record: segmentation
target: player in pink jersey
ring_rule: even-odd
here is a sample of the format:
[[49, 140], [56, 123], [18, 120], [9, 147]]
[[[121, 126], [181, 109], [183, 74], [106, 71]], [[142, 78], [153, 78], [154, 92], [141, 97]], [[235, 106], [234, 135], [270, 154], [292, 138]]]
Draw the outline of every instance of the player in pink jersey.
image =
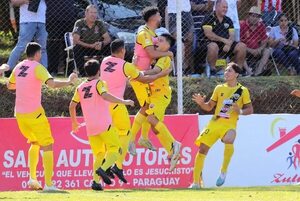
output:
[[[157, 7], [147, 7], [142, 11], [142, 15], [146, 23], [146, 24], [140, 27], [137, 34], [136, 39], [134, 54], [134, 63], [137, 65], [138, 69], [145, 70], [151, 69], [151, 65], [155, 59], [162, 57], [167, 56], [173, 57], [173, 53], [169, 51], [165, 52], [161, 51], [155, 49], [155, 45], [154, 43], [157, 37], [155, 31], [160, 25], [161, 21], [161, 17], [159, 11]], [[132, 139], [129, 146], [129, 150], [132, 155], [136, 155], [135, 144], [135, 140], [137, 133], [142, 126], [142, 136], [139, 140], [139, 144], [148, 148], [152, 150], [156, 150], [148, 139], [148, 133], [150, 129], [150, 125], [147, 121], [145, 112], [149, 105], [150, 89], [149, 85], [141, 83], [136, 81], [132, 81], [131, 84], [141, 107], [140, 111], [136, 115], [133, 123], [132, 130]]]
[[28, 182], [29, 187], [35, 190], [42, 189], [42, 188], [36, 177], [36, 169], [38, 162], [40, 149], [43, 149], [43, 163], [45, 175], [45, 184], [44, 191], [55, 191], [59, 190], [52, 184], [53, 166], [53, 150], [52, 145], [54, 141], [51, 133], [50, 126], [41, 103], [41, 89], [43, 83], [52, 88], [60, 88], [72, 84], [77, 77], [77, 74], [71, 74], [67, 81], [58, 81], [53, 79], [44, 66], [42, 66], [39, 62], [41, 58], [41, 46], [37, 43], [29, 43], [26, 47], [26, 51], [27, 59], [19, 63], [12, 72], [9, 78], [9, 82], [7, 85], [8, 89], [12, 90], [16, 90], [16, 99], [15, 114], [18, 125], [21, 132], [31, 145], [28, 153], [30, 174], [30, 178]]
[[[169, 69], [150, 76], [144, 76], [143, 73], [138, 70], [135, 65], [129, 63], [124, 60], [125, 54], [126, 53], [124, 41], [117, 39], [112, 42], [110, 46], [111, 50], [111, 56], [104, 58], [102, 62], [100, 67], [101, 75], [100, 79], [106, 82], [108, 87], [109, 92], [115, 96], [123, 99], [126, 86], [127, 79], [133, 79], [140, 82], [145, 83], [153, 82], [154, 80], [169, 74], [170, 70]], [[118, 174], [123, 176], [123, 171], [122, 164], [126, 156], [126, 151], [128, 147], [129, 141], [131, 138], [131, 133], [130, 131], [131, 125], [128, 112], [126, 106], [123, 104], [118, 104], [114, 103], [110, 105], [110, 112], [112, 116], [113, 126], [117, 128], [122, 145], [122, 149], [123, 151], [121, 157], [117, 160], [115, 165], [111, 169], [112, 172], [116, 172], [119, 168], [122, 171]], [[125, 177], [120, 178], [123, 182], [127, 183], [127, 181], [122, 179]], [[110, 173], [111, 177], [114, 175]]]
[[[89, 60], [84, 67], [85, 71], [88, 76], [88, 80], [80, 84], [77, 88], [70, 104], [69, 109], [72, 122], [72, 130], [77, 132], [79, 125], [76, 118], [76, 107], [80, 101], [86, 125], [87, 133], [94, 158], [93, 169], [94, 171], [92, 189], [95, 190], [101, 190], [103, 189], [99, 181], [98, 174], [106, 184], [110, 185], [112, 183], [106, 172], [116, 161], [122, 155], [121, 143], [117, 132], [115, 128], [112, 124], [112, 121], [109, 109], [109, 102], [133, 106], [134, 102], [130, 100], [124, 100], [110, 94], [107, 89], [105, 82], [99, 79], [100, 75], [100, 63], [96, 60]], [[125, 181], [124, 175], [119, 174], [121, 171], [116, 167], [117, 171], [114, 173]]]

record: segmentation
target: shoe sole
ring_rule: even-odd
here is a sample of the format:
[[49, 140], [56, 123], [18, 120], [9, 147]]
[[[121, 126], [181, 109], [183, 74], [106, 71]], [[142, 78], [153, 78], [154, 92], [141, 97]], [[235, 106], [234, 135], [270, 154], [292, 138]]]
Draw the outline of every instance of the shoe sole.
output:
[[148, 149], [152, 151], [157, 151], [157, 148], [153, 147], [154, 146], [149, 146], [146, 144], [138, 142], [139, 145]]
[[28, 184], [28, 187], [32, 190], [43, 190], [42, 186], [40, 186], [33, 184]]

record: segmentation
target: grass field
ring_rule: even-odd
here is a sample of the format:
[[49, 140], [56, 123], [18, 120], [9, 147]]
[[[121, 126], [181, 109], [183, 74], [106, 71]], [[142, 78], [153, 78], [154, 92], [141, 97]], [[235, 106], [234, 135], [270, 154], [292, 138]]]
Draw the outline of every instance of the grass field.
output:
[[78, 190], [67, 191], [63, 193], [54, 193], [32, 192], [27, 191], [11, 192], [0, 192], [0, 200], [11, 200], [15, 201], [22, 200], [41, 200], [46, 201], [50, 200], [65, 201], [79, 201], [77, 200], [95, 201], [164, 201], [168, 200], [173, 201], [225, 201], [300, 201], [300, 185], [296, 186], [264, 187], [234, 188], [211, 188], [199, 190], [170, 190], [166, 189], [152, 190], [108, 190], [100, 192], [96, 192], [89, 190], [84, 190], [80, 191]]

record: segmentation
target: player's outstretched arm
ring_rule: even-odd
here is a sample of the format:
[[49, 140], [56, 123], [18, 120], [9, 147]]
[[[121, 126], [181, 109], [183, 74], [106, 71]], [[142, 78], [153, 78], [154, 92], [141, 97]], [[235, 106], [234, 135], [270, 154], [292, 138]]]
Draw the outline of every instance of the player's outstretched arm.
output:
[[58, 80], [50, 79], [46, 82], [46, 85], [51, 88], [61, 88], [69, 85], [73, 83], [77, 80], [78, 77], [76, 73], [72, 73], [69, 77], [67, 81], [62, 81]]
[[192, 100], [198, 104], [201, 108], [202, 109], [209, 112], [210, 111], [215, 107], [216, 103], [217, 102], [215, 102], [211, 100], [210, 100], [207, 102], [205, 102], [206, 96], [203, 96], [199, 94], [195, 94], [192, 96]]
[[300, 90], [298, 89], [296, 89], [292, 91], [291, 94], [292, 95], [300, 98]]
[[78, 103], [77, 103], [73, 101], [71, 101], [69, 107], [69, 111], [72, 123], [72, 131], [76, 132], [78, 130], [79, 126], [79, 124], [77, 120], [76, 112], [76, 108]]
[[124, 100], [112, 95], [112, 94], [105, 92], [101, 94], [102, 98], [107, 101], [113, 103], [118, 103], [126, 105], [134, 106], [134, 102], [131, 100]]

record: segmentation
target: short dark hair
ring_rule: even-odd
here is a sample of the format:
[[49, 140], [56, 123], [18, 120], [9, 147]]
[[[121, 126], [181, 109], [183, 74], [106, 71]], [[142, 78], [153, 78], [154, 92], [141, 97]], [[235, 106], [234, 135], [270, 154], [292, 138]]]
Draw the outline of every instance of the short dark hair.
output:
[[31, 42], [27, 44], [26, 46], [26, 50], [25, 50], [27, 58], [28, 57], [33, 57], [37, 52], [41, 50], [41, 45], [35, 42]]
[[110, 47], [111, 52], [112, 54], [117, 53], [119, 53], [123, 47], [124, 48], [125, 48], [125, 44], [123, 40], [119, 39], [115, 39], [115, 40], [111, 42]]
[[148, 22], [149, 18], [158, 13], [159, 13], [159, 9], [157, 7], [153, 6], [149, 6], [149, 7], [144, 8], [142, 12], [142, 16], [145, 22]]
[[89, 76], [93, 76], [97, 75], [98, 71], [99, 71], [100, 67], [99, 61], [98, 61], [94, 59], [91, 59], [87, 61], [84, 65], [84, 69], [87, 75], [87, 76], [91, 77]]
[[233, 62], [229, 62], [231, 63], [228, 63], [228, 66], [232, 67], [232, 68], [236, 73], [241, 74], [242, 74], [242, 70], [239, 66], [239, 65]]
[[170, 47], [174, 46], [176, 41], [174, 38], [174, 36], [173, 38], [170, 34], [166, 33], [161, 34], [161, 36], [165, 38], [166, 38], [166, 40], [170, 45]]

